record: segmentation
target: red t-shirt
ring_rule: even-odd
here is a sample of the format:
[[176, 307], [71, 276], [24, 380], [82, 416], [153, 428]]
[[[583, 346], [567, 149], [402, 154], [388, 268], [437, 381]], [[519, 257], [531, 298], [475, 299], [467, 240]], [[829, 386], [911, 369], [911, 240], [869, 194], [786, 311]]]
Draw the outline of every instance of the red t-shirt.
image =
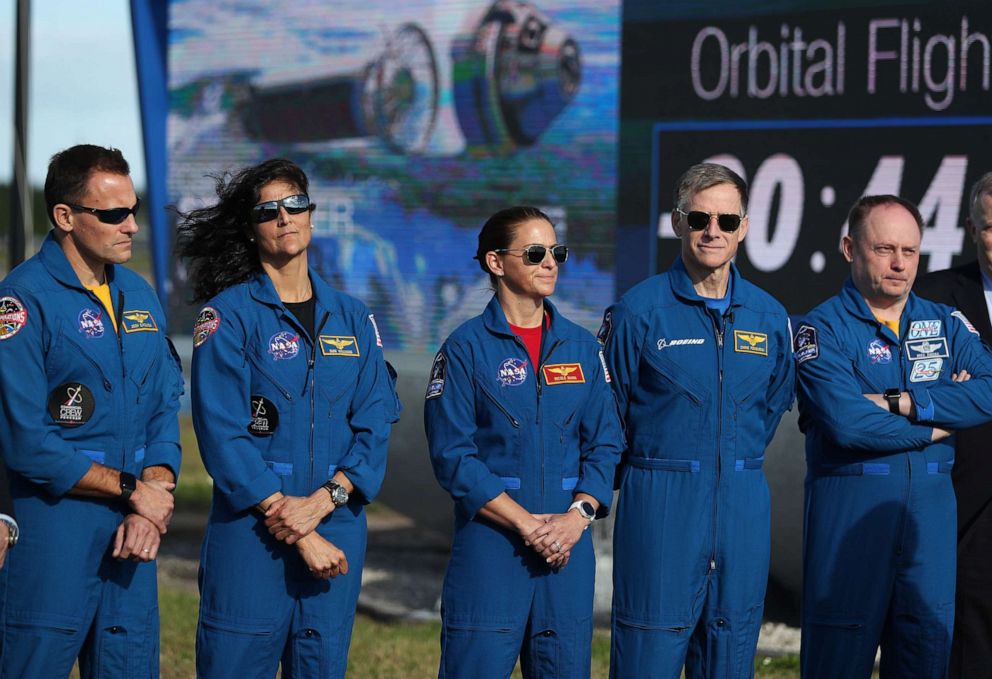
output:
[[[522, 339], [526, 347], [534, 369], [537, 370], [540, 365], [540, 350], [541, 346], [542, 330], [541, 326], [537, 326], [532, 328], [524, 328], [510, 324], [510, 328], [513, 333]], [[545, 313], [545, 326], [549, 325], [549, 318]]]

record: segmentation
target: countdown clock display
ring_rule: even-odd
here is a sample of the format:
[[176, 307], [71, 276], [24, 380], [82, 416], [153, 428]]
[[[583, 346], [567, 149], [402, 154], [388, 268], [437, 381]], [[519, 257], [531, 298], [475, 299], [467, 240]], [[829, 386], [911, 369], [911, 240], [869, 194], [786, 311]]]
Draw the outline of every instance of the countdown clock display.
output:
[[625, 0], [623, 7], [621, 114], [619, 182], [618, 294], [649, 274], [667, 269], [680, 250], [670, 226], [675, 182], [690, 165], [704, 161], [720, 162], [742, 174], [750, 186], [749, 229], [736, 261], [745, 276], [778, 297], [793, 314], [801, 314], [839, 290], [850, 269], [839, 250], [849, 209], [861, 195], [891, 193], [918, 204], [925, 222], [920, 272], [942, 269], [974, 258], [974, 248], [964, 229], [970, 186], [992, 166], [992, 5], [986, 1], [933, 2], [792, 0], [739, 0], [734, 3], [689, 3], [661, 0]]
[[658, 242], [657, 266], [663, 270], [679, 250], [671, 226], [672, 192], [679, 175], [691, 164], [704, 161], [724, 164], [743, 176], [749, 183], [749, 231], [740, 248], [737, 263], [748, 278], [773, 292], [791, 311], [800, 313], [835, 292], [850, 270], [839, 249], [849, 208], [863, 195], [888, 194], [900, 195], [918, 205], [926, 225], [921, 250], [921, 271], [947, 268], [970, 247], [963, 226], [969, 185], [991, 166], [978, 141], [990, 137], [992, 118], [932, 119], [902, 120], [729, 121], [718, 123], [657, 124], [654, 129], [651, 216]]

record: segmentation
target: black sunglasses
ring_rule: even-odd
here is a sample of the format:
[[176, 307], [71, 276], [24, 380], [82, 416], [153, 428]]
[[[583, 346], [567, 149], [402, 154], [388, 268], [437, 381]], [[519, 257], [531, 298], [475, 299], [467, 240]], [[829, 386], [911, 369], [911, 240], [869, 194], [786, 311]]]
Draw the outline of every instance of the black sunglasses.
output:
[[493, 251], [497, 253], [520, 252], [524, 252], [524, 261], [528, 264], [533, 265], [537, 265], [543, 262], [549, 249], [555, 261], [559, 264], [566, 262], [568, 257], [568, 247], [564, 245], [556, 245], [549, 248], [540, 244], [532, 244], [523, 248], [513, 249], [498, 249]]
[[316, 207], [310, 200], [306, 194], [296, 194], [278, 200], [268, 201], [255, 205], [251, 211], [252, 220], [256, 223], [262, 223], [274, 219], [278, 216], [279, 208], [282, 207], [286, 209], [287, 213], [294, 215], [299, 214]]
[[[692, 211], [686, 212], [679, 208], [675, 210], [685, 216], [687, 225], [689, 226], [690, 230], [699, 231], [706, 229], [709, 224], [712, 215], [708, 213], [700, 211]], [[743, 219], [741, 215], [723, 213], [715, 214], [719, 228], [722, 232], [732, 233], [738, 229]]]
[[129, 215], [133, 214], [137, 216], [140, 206], [140, 199], [136, 201], [133, 208], [120, 207], [116, 208], [101, 209], [86, 207], [78, 204], [66, 203], [73, 211], [82, 211], [90, 213], [96, 216], [99, 221], [103, 223], [117, 225], [125, 221]]

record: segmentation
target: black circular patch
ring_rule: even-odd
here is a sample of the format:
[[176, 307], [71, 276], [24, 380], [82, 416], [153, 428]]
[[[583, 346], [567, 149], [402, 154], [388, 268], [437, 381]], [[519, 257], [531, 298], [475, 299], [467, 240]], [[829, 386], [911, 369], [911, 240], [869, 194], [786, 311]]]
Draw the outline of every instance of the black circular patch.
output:
[[279, 413], [274, 403], [270, 400], [262, 396], [256, 395], [251, 395], [251, 421], [248, 426], [248, 430], [252, 435], [260, 437], [270, 436], [277, 430], [279, 422]]
[[84, 384], [74, 382], [61, 384], [52, 391], [48, 400], [48, 410], [54, 421], [58, 424], [65, 427], [75, 427], [87, 423], [94, 412], [95, 402], [93, 394]]

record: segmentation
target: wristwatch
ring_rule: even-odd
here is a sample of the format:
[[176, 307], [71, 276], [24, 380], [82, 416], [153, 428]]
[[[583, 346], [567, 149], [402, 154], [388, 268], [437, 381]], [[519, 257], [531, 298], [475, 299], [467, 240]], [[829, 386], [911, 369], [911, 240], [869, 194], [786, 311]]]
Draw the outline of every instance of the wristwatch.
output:
[[17, 523], [6, 518], [0, 518], [0, 522], [6, 524], [8, 528], [7, 547], [11, 548], [17, 544], [19, 536], [19, 529]]
[[345, 505], [348, 503], [350, 496], [346, 488], [333, 480], [328, 480], [321, 486], [328, 492], [335, 507], [340, 507]]
[[591, 503], [587, 501], [583, 501], [579, 500], [572, 503], [569, 507], [568, 512], [575, 508], [581, 516], [590, 522], [596, 519], [596, 513], [595, 509]]
[[120, 480], [121, 498], [124, 502], [128, 502], [131, 496], [136, 489], [137, 478], [133, 474], [122, 471], [120, 473]]
[[901, 394], [901, 390], [897, 388], [889, 388], [884, 391], [883, 396], [888, 403], [889, 411], [894, 414], [900, 414], [900, 407], [899, 409]]

